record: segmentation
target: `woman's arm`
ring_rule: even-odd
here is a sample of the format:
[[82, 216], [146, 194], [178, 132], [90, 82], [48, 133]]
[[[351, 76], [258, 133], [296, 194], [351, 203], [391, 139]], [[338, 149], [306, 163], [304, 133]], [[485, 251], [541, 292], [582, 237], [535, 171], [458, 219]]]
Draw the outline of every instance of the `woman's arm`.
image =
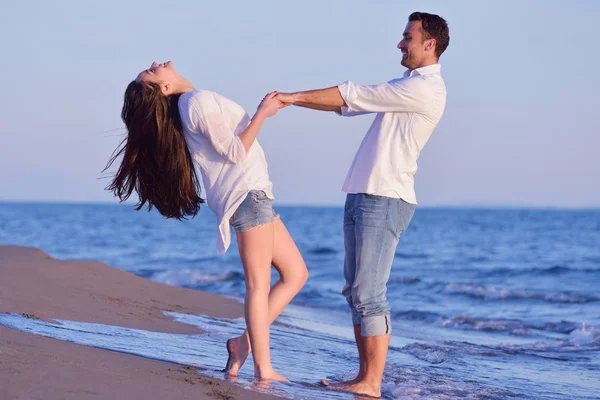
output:
[[276, 92], [270, 93], [263, 99], [251, 121], [247, 128], [238, 136], [247, 152], [249, 151], [257, 136], [265, 120], [269, 117], [273, 116], [285, 105], [275, 98]]
[[274, 99], [275, 93], [270, 93], [263, 99], [250, 123], [240, 135], [236, 136], [221, 112], [222, 111], [214, 111], [204, 114], [200, 111], [201, 104], [194, 108], [194, 116], [193, 118], [196, 131], [204, 135], [210, 142], [215, 151], [232, 163], [238, 163], [243, 161], [255, 140], [265, 120], [269, 117], [275, 115], [284, 104], [279, 101]]

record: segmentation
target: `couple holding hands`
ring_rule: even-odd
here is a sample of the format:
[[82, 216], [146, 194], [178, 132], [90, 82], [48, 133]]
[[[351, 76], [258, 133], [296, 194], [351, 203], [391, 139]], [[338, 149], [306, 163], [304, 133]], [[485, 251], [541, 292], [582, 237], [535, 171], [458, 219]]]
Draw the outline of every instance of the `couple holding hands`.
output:
[[[272, 208], [273, 193], [264, 152], [256, 138], [265, 120], [273, 116], [282, 108], [293, 105], [350, 116], [374, 113], [374, 119], [361, 144], [351, 165], [342, 189], [347, 194], [344, 213], [345, 283], [342, 292], [350, 306], [360, 364], [357, 377], [349, 382], [323, 383], [333, 388], [376, 397], [381, 396], [381, 385], [391, 333], [390, 308], [386, 296], [386, 287], [400, 235], [408, 227], [417, 206], [414, 184], [418, 156], [442, 116], [446, 101], [446, 91], [438, 60], [449, 44], [449, 33], [446, 21], [437, 15], [416, 12], [411, 14], [398, 47], [402, 54], [401, 64], [408, 69], [403, 77], [378, 85], [362, 86], [349, 81], [330, 88], [292, 93], [272, 92], [265, 97], [252, 118], [235, 102], [217, 93], [196, 89], [192, 83], [177, 73], [172, 62], [154, 63], [135, 78], [126, 89], [122, 114], [127, 130], [127, 136], [109, 162], [107, 168], [120, 159], [117, 172], [107, 188], [124, 202], [135, 190], [139, 199], [136, 209], [155, 207], [164, 217], [180, 219], [195, 215], [204, 201], [217, 216], [217, 253], [224, 253], [230, 245], [232, 226], [235, 231], [246, 282], [245, 308], [246, 330], [241, 336], [227, 340], [228, 359], [225, 372], [235, 377], [251, 351], [254, 359], [254, 374], [258, 379], [285, 380], [270, 364], [269, 326], [301, 289], [308, 278], [308, 271], [299, 251], [281, 219]], [[280, 279], [271, 287], [271, 265], [279, 272]], [[200, 195], [201, 179], [206, 192], [206, 201]]]

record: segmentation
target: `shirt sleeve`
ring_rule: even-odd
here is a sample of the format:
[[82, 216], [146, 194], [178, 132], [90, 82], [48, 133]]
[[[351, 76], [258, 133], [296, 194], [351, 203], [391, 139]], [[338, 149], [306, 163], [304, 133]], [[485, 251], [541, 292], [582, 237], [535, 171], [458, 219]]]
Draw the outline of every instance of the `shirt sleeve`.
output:
[[198, 107], [194, 107], [192, 111], [193, 124], [198, 132], [208, 138], [211, 144], [218, 154], [222, 156], [232, 163], [238, 163], [243, 161], [246, 156], [246, 151], [243, 144], [238, 136], [235, 136], [232, 130], [223, 115], [220, 111], [210, 111], [206, 113], [202, 113]]
[[[433, 98], [432, 91], [427, 81], [419, 77], [408, 79], [400, 79], [377, 85], [367, 85], [369, 86], [358, 85], [350, 81], [346, 81], [338, 86], [341, 95], [347, 105], [347, 113], [366, 112], [425, 112], [431, 107]], [[344, 115], [344, 106], [342, 109], [342, 115]]]
[[369, 111], [353, 111], [349, 108], [344, 106], [341, 107], [341, 112], [337, 114], [342, 116], [349, 117], [358, 116], [373, 113]]

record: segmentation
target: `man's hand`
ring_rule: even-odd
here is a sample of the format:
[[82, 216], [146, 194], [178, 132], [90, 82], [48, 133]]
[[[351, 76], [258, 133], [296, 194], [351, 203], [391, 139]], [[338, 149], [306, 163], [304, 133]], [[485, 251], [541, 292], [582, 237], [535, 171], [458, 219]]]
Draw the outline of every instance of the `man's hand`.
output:
[[347, 106], [339, 91], [338, 86], [328, 88], [316, 90], [306, 91], [291, 93], [277, 92], [275, 98], [282, 103], [285, 107], [293, 105], [316, 110], [325, 111], [332, 111], [337, 113], [341, 113], [341, 106]]
[[287, 93], [277, 92], [277, 94], [275, 98], [287, 106], [292, 105], [297, 101], [296, 97], [294, 93]]

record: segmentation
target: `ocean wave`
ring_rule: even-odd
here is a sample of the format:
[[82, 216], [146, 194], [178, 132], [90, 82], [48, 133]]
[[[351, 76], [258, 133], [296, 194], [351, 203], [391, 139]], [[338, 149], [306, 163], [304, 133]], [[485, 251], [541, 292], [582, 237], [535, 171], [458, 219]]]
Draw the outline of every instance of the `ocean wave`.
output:
[[456, 329], [507, 333], [518, 336], [522, 336], [531, 334], [535, 331], [547, 332], [565, 334], [569, 334], [577, 329], [580, 324], [573, 322], [565, 321], [538, 323], [529, 323], [515, 319], [501, 319], [479, 318], [461, 314], [451, 316], [447, 316], [434, 312], [414, 310], [407, 310], [394, 313], [394, 318], [410, 321], [420, 321], [435, 324], [445, 328], [451, 328]]
[[533, 323], [527, 323], [520, 320], [510, 319], [498, 319], [476, 318], [460, 314], [449, 318], [441, 317], [441, 326], [447, 327], [470, 330], [493, 332], [500, 332], [507, 333], [518, 336], [522, 336], [532, 334], [532, 331], [550, 332], [564, 334], [569, 334], [577, 329], [578, 324], [568, 321], [550, 322], [537, 324]]
[[454, 283], [450, 283], [445, 286], [445, 291], [450, 294], [456, 294], [467, 295], [475, 298], [479, 298], [487, 301], [494, 300], [518, 300], [527, 299], [540, 300], [553, 303], [581, 304], [600, 301], [600, 297], [594, 296], [588, 296], [564, 292], [555, 292], [547, 293], [528, 290], [519, 290], [515, 289], [499, 288], [491, 286], [483, 286], [470, 284]]
[[568, 321], [563, 320], [558, 322], [548, 322], [541, 324], [531, 324], [530, 327], [540, 330], [545, 331], [553, 332], [557, 333], [568, 334], [576, 330], [579, 325], [580, 324]]
[[403, 276], [399, 277], [391, 277], [388, 283], [391, 284], [395, 283], [406, 284], [415, 284], [421, 282], [421, 281], [418, 277]]
[[597, 327], [588, 326], [584, 321], [579, 328], [575, 329], [563, 340], [544, 342], [539, 342], [531, 344], [521, 345], [508, 345], [496, 347], [498, 350], [505, 351], [511, 354], [523, 353], [528, 354], [532, 354], [547, 357], [546, 353], [551, 353], [551, 357], [556, 358], [565, 358], [557, 354], [564, 354], [568, 357], [572, 357], [574, 353], [587, 353], [591, 351], [600, 351], [600, 331]]
[[[563, 265], [553, 265], [555, 266], [536, 268], [514, 268], [502, 267], [486, 270], [477, 270], [477, 275], [488, 278], [493, 276], [496, 277], [519, 277], [524, 276], [528, 277], [532, 276], [536, 277], [539, 276], [559, 276], [576, 273], [582, 273], [586, 274], [591, 273], [596, 273], [600, 272], [600, 268], [574, 268]], [[473, 268], [470, 268], [465, 271], [473, 271]]]
[[468, 400], [495, 400], [515, 398], [528, 399], [532, 398], [521, 393], [493, 387], [488, 384], [478, 382], [473, 379], [457, 379], [429, 368], [401, 367], [391, 366], [386, 370], [388, 378], [382, 384], [382, 394], [387, 398], [409, 400], [418, 400], [422, 399], [435, 400], [461, 399]]
[[210, 261], [214, 261], [217, 260], [216, 256], [203, 256], [205, 257], [191, 256], [187, 257], [179, 255], [168, 255], [163, 257], [152, 257], [147, 259], [146, 264], [153, 265], [194, 265]]
[[584, 260], [589, 262], [596, 263], [600, 264], [600, 256], [596, 257], [592, 256], [587, 256], [589, 257], [584, 257]]
[[470, 317], [463, 315], [457, 315], [453, 317], [444, 319], [441, 323], [442, 327], [465, 328], [482, 331], [505, 332], [520, 336], [530, 333], [528, 327], [522, 322], [518, 320], [486, 319], [479, 319]]
[[407, 353], [412, 355], [420, 360], [428, 362], [432, 364], [440, 364], [447, 361], [451, 358], [450, 350], [439, 346], [421, 343], [412, 343], [401, 348], [401, 350]]
[[395, 258], [412, 259], [424, 259], [429, 258], [429, 254], [419, 253], [407, 253], [399, 251], [395, 253]]
[[425, 311], [413, 310], [406, 310], [404, 311], [395, 312], [393, 315], [394, 318], [398, 318], [403, 320], [414, 321], [419, 321], [432, 322], [440, 320], [446, 318], [438, 313]]
[[243, 281], [244, 277], [243, 273], [236, 271], [226, 271], [220, 274], [208, 274], [198, 270], [184, 269], [186, 270], [166, 271], [156, 274], [151, 278], [154, 280], [168, 285], [186, 287], [193, 286], [201, 284], [217, 282], [234, 282]]
[[563, 275], [571, 273], [596, 273], [600, 272], [600, 268], [574, 268], [564, 265], [555, 265], [550, 267], [544, 268], [537, 268], [525, 269], [520, 271], [520, 275], [527, 275], [550, 276], [554, 276]]
[[568, 341], [571, 345], [578, 346], [600, 346], [600, 330], [594, 327], [587, 327], [585, 321], [582, 325], [581, 329], [577, 329], [571, 332], [569, 336]]
[[130, 271], [132, 272], [136, 275], [145, 278], [150, 278], [155, 274], [164, 272], [166, 270], [160, 269], [137, 269], [139, 270]]
[[528, 272], [532, 274], [543, 275], [551, 275], [549, 276], [561, 275], [566, 274], [572, 272], [577, 272], [577, 270], [572, 269], [566, 266], [560, 265], [557, 265], [546, 268], [530, 270], [524, 272]]
[[318, 288], [304, 287], [294, 298], [294, 303], [298, 305], [304, 305], [312, 308], [325, 309], [330, 309], [342, 308], [343, 310], [347, 310], [347, 304], [345, 300], [341, 295], [339, 290], [325, 290]]
[[319, 247], [312, 249], [308, 250], [308, 253], [311, 254], [321, 255], [334, 254], [338, 253], [338, 251], [334, 249], [327, 247]]
[[440, 363], [467, 355], [492, 357], [525, 355], [564, 360], [576, 358], [576, 354], [586, 353], [600, 350], [600, 330], [595, 327], [591, 327], [583, 323], [580, 328], [576, 328], [562, 340], [549, 340], [524, 344], [514, 344], [506, 343], [498, 345], [486, 345], [470, 343], [465, 341], [458, 341], [450, 340], [432, 343], [415, 343], [402, 347], [400, 350], [412, 355], [421, 360], [436, 364]]

